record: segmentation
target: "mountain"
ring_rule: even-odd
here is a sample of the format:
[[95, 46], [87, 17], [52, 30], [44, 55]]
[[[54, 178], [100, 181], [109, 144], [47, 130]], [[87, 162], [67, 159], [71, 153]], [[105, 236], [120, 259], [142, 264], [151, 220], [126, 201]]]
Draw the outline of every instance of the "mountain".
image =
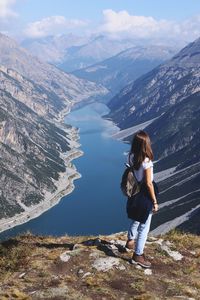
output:
[[102, 35], [98, 36], [92, 36], [88, 37], [78, 36], [71, 34], [68, 35], [52, 36], [36, 39], [27, 39], [21, 42], [21, 46], [27, 49], [32, 55], [36, 56], [42, 60], [56, 65], [61, 69], [67, 72], [71, 72], [78, 69], [83, 68], [101, 61], [118, 53], [134, 45], [134, 42], [131, 40], [124, 40], [123, 42], [120, 40], [114, 40], [108, 37]]
[[97, 97], [103, 97], [107, 92], [106, 88], [65, 73], [53, 66], [39, 61], [7, 36], [0, 34], [0, 49], [1, 53], [0, 62], [0, 178], [0, 232], [26, 221], [30, 218], [37, 216], [57, 203], [61, 197], [73, 190], [73, 180], [80, 177], [71, 161], [81, 155], [81, 151], [76, 148], [80, 145], [76, 142], [78, 138], [77, 130], [63, 123], [63, 117], [75, 103]]
[[111, 110], [110, 117], [122, 128], [129, 127], [152, 119], [153, 118], [158, 117], [170, 107], [184, 98], [200, 90], [200, 79], [199, 75], [200, 71], [200, 54], [197, 50], [200, 46], [200, 38], [193, 43], [191, 43], [170, 60], [164, 64], [156, 68], [138, 79], [132, 84], [126, 87], [115, 97], [110, 101], [109, 106]]
[[199, 299], [200, 295], [199, 255], [200, 241], [199, 236], [175, 232], [171, 232], [161, 238], [149, 237], [145, 251], [153, 266], [152, 269], [147, 269], [131, 264], [132, 251], [128, 253], [124, 251], [127, 236], [126, 233], [118, 233], [107, 236], [89, 237], [77, 236], [71, 237], [67, 235], [62, 237], [25, 235], [6, 240], [0, 243], [1, 258], [0, 263], [0, 278], [1, 284], [0, 299], [41, 299], [45, 300], [52, 299], [66, 300], [79, 299], [85, 300], [100, 299], [141, 299]]
[[26, 39], [21, 42], [21, 46], [27, 49], [32, 55], [36, 56], [42, 61], [48, 62], [54, 64], [62, 63], [62, 61], [68, 48], [75, 46], [75, 47], [84, 45], [85, 44], [89, 42], [89, 38], [82, 36], [78, 36], [71, 33], [71, 34], [54, 35], [40, 38], [34, 38]]
[[156, 159], [155, 168], [161, 191], [159, 202], [161, 203], [159, 213], [155, 215], [153, 222], [153, 228], [157, 227], [154, 232], [165, 232], [166, 228], [173, 228], [185, 223], [185, 224], [190, 220], [190, 228], [195, 227], [191, 225], [196, 219], [195, 215], [199, 213], [200, 206], [199, 202], [200, 194], [200, 188], [199, 183], [200, 177], [200, 158], [199, 154], [200, 138], [199, 134], [200, 126], [200, 111], [199, 107], [200, 99], [200, 38], [183, 49], [169, 61], [139, 78], [132, 84], [123, 89], [117, 96], [113, 98], [109, 104], [111, 111], [109, 115], [122, 129], [127, 129], [123, 132], [128, 132], [127, 128], [130, 128], [129, 133], [129, 137], [136, 129], [143, 128], [151, 135]]
[[128, 84], [132, 82], [137, 78], [146, 73], [170, 58], [175, 54], [175, 50], [171, 48], [163, 46], [136, 46], [123, 51], [118, 54], [99, 63], [93, 65], [86, 68], [74, 71], [73, 74], [79, 77], [101, 84], [111, 91], [113, 94], [117, 94], [120, 90]]
[[24, 103], [34, 111], [42, 116], [47, 116], [52, 119], [59, 115], [59, 112], [66, 108], [66, 103], [55, 93], [46, 88], [41, 85], [39, 85], [33, 81], [28, 79], [14, 70], [7, 68], [3, 66], [0, 66], [0, 77], [1, 79], [0, 84], [0, 88], [11, 94], [14, 98]]
[[74, 46], [67, 49], [64, 57], [63, 58], [62, 63], [57, 64], [58, 67], [67, 72], [71, 72], [75, 70], [89, 66], [106, 59], [113, 56], [122, 51], [133, 46], [135, 42], [128, 40], [124, 40], [123, 42], [120, 40], [114, 40], [104, 36], [99, 36], [92, 39], [87, 43], [83, 45], [79, 46]]
[[107, 90], [101, 86], [99, 86], [92, 82], [89, 82], [85, 80], [81, 80], [73, 75], [63, 72], [54, 66], [41, 61], [35, 57], [31, 55], [24, 49], [18, 45], [15, 41], [4, 35], [0, 33], [0, 50], [1, 54], [0, 59], [0, 64], [6, 67], [14, 70], [33, 82], [38, 85], [38, 89], [39, 88], [45, 89], [47, 93], [54, 95], [57, 100], [54, 106], [57, 106], [59, 101], [61, 106], [68, 105], [72, 102], [78, 102], [84, 99], [97, 96], [102, 97], [107, 93]]
[[[165, 113], [146, 128], [152, 138], [155, 154], [159, 159], [156, 164], [157, 178], [160, 182], [159, 184], [162, 192], [159, 201], [161, 203], [161, 208], [158, 215], [154, 220], [154, 226], [161, 226], [160, 231], [163, 227], [163, 221], [168, 222], [168, 226], [179, 220], [178, 225], [188, 221], [191, 217], [196, 219], [195, 215], [199, 214], [200, 206], [199, 198], [200, 200], [200, 155], [199, 151], [200, 143], [200, 109], [199, 105], [200, 101], [200, 93], [195, 93], [176, 104]], [[189, 230], [195, 233], [200, 233], [195, 226]], [[166, 175], [162, 178], [163, 171], [166, 172], [166, 168], [168, 171], [168, 175]]]
[[[5, 218], [12, 217], [27, 210], [31, 206], [37, 204], [45, 199], [45, 192], [54, 192], [56, 189], [56, 182], [60, 177], [59, 173], [66, 170], [65, 162], [60, 156], [60, 152], [65, 152], [70, 150], [69, 143], [67, 140], [68, 135], [66, 129], [62, 130], [40, 116], [25, 104], [19, 96], [15, 98], [1, 83], [0, 90], [0, 174], [0, 188], [1, 192], [0, 199], [0, 219]], [[10, 87], [12, 86], [13, 90], [17, 90], [18, 86], [23, 86], [23, 79], [11, 78], [4, 69], [0, 71], [1, 82], [4, 81], [4, 84], [8, 84], [8, 80], [10, 80]], [[39, 95], [36, 89], [35, 98]], [[32, 97], [27, 92], [27, 96]], [[37, 107], [40, 111], [40, 106]]]

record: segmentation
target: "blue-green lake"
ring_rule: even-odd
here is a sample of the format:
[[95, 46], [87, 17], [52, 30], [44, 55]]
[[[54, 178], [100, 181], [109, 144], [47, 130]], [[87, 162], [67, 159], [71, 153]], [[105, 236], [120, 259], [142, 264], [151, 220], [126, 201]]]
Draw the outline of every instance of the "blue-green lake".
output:
[[80, 137], [81, 149], [84, 153], [83, 156], [73, 161], [77, 169], [82, 176], [81, 178], [75, 181], [75, 188], [72, 193], [62, 198], [58, 204], [38, 217], [22, 225], [16, 227], [1, 234], [0, 237], [3, 238], [25, 232], [30, 231], [35, 234], [50, 235], [55, 235], [57, 236], [66, 234], [71, 235], [89, 235], [108, 234], [126, 230], [129, 222], [125, 213], [126, 200], [123, 196], [120, 190], [120, 181], [126, 159], [125, 153], [130, 149], [128, 145], [111, 137], [112, 132], [116, 131], [116, 127], [109, 121], [101, 117], [109, 111], [106, 105], [94, 103], [78, 110], [72, 111], [66, 118], [66, 123], [72, 124], [80, 129]]

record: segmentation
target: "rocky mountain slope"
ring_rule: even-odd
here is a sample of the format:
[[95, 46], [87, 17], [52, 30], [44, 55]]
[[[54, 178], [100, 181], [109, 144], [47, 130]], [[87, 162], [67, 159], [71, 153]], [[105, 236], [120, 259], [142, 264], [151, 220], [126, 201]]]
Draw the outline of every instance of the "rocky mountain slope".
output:
[[42, 116], [47, 116], [52, 119], [58, 116], [59, 112], [66, 108], [67, 103], [60, 98], [57, 94], [52, 91], [50, 91], [41, 85], [40, 86], [33, 81], [26, 78], [22, 75], [14, 70], [7, 68], [3, 66], [0, 66], [0, 88], [11, 94], [12, 96], [25, 104], [38, 114]]
[[132, 252], [128, 253], [124, 252], [124, 248], [126, 237], [125, 233], [114, 234], [110, 236], [88, 237], [62, 237], [58, 238], [48, 237], [39, 237], [28, 235], [5, 241], [0, 244], [0, 252], [1, 256], [0, 263], [0, 299], [31, 299], [35, 300], [52, 299], [81, 299], [86, 300], [103, 299], [107, 300], [116, 299], [152, 300], [159, 299], [200, 299], [200, 277], [199, 272], [200, 238], [196, 236], [172, 232], [161, 238], [150, 237], [146, 246], [146, 253], [152, 264], [152, 269], [145, 270], [138, 266], [130, 264]]
[[[16, 71], [25, 77], [33, 82], [38, 85], [38, 88], [42, 88], [46, 90], [50, 94], [54, 93], [57, 98], [61, 105], [65, 105], [69, 104], [73, 101], [76, 102], [93, 97], [103, 97], [107, 92], [107, 90], [101, 86], [96, 85], [95, 83], [84, 80], [79, 79], [74, 76], [61, 71], [52, 65], [42, 62], [38, 59], [30, 54], [24, 49], [19, 46], [15, 41], [4, 35], [0, 34], [0, 50], [1, 54], [0, 59], [0, 64], [6, 67]], [[57, 106], [58, 102], [54, 105]]]
[[45, 199], [45, 191], [53, 192], [57, 189], [56, 182], [59, 178], [59, 173], [64, 172], [66, 168], [64, 160], [60, 156], [60, 152], [69, 151], [70, 149], [67, 139], [68, 136], [65, 130], [60, 129], [37, 114], [22, 102], [13, 97], [7, 90], [0, 89], [0, 162], [1, 166], [0, 171], [0, 188], [1, 192], [0, 201], [0, 219], [4, 218], [11, 217], [19, 213], [26, 211], [26, 208], [36, 204]]
[[[154, 220], [154, 226], [160, 226], [161, 231], [163, 227], [163, 220], [167, 223], [166, 226], [172, 226], [173, 222], [177, 226], [187, 221], [192, 218], [194, 223], [193, 227], [190, 227], [190, 231], [195, 233], [200, 234], [199, 225], [199, 221], [195, 227], [196, 219], [195, 215], [199, 214], [200, 208], [200, 157], [199, 153], [200, 137], [200, 109], [199, 105], [200, 101], [200, 93], [195, 93], [176, 104], [172, 107], [164, 114], [145, 129], [152, 135], [156, 157], [160, 158], [156, 164], [156, 168], [157, 172], [161, 172], [157, 174], [157, 178], [160, 182], [160, 188], [162, 192], [160, 196], [160, 201], [161, 205], [159, 214]], [[162, 178], [162, 171], [166, 169], [170, 169], [168, 173]]]
[[124, 87], [128, 84], [132, 82], [137, 78], [146, 73], [165, 61], [172, 57], [175, 53], [175, 49], [167, 47], [161, 46], [136, 46], [126, 50], [99, 63], [93, 65], [86, 68], [74, 71], [73, 74], [82, 78], [96, 82], [101, 84], [110, 90], [112, 94], [116, 94]]
[[200, 59], [200, 38], [193, 43], [190, 44], [169, 61], [136, 80], [135, 82], [124, 89], [115, 97], [111, 101], [109, 105], [111, 110], [109, 116], [122, 128], [131, 128], [129, 135], [134, 132], [134, 128], [144, 128], [151, 136], [156, 159], [155, 168], [161, 191], [160, 200], [160, 209], [153, 222], [153, 227], [159, 226], [155, 232], [164, 232], [185, 222], [192, 217], [196, 221], [195, 214], [199, 213], [200, 206], [199, 202], [200, 194], [199, 178], [200, 166], [199, 148], [200, 112], [199, 108], [200, 98]]
[[188, 45], [169, 61], [141, 77], [132, 84], [126, 87], [115, 97], [111, 101], [109, 105], [111, 112], [110, 116], [123, 128], [129, 127], [151, 119], [160, 115], [177, 102], [179, 102], [184, 98], [200, 90], [199, 74], [200, 70], [199, 56], [200, 56], [196, 49], [200, 49], [200, 38], [194, 42]]
[[73, 179], [80, 177], [70, 160], [81, 155], [81, 151], [77, 149], [78, 145], [77, 141], [78, 137], [77, 130], [62, 123], [64, 114], [68, 112], [75, 103], [95, 97], [101, 97], [107, 92], [105, 88], [84, 80], [80, 80], [73, 75], [69, 75], [50, 65], [41, 62], [36, 58], [32, 56], [25, 50], [19, 47], [17, 43], [4, 35], [0, 34], [0, 49], [1, 53], [0, 62], [0, 176], [0, 231], [4, 230], [26, 221], [30, 218], [37, 216], [58, 202], [62, 195], [69, 193], [73, 188]]

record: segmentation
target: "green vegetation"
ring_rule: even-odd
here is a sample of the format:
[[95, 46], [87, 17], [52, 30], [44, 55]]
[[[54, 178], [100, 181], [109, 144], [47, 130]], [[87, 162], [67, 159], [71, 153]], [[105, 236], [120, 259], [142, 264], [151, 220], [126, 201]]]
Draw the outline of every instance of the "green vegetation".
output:
[[12, 171], [9, 170], [4, 168], [5, 167], [1, 166], [0, 173], [0, 179], [2, 176], [6, 176], [8, 181], [10, 179], [16, 182], [21, 183], [24, 181]]
[[28, 195], [26, 195], [25, 199], [22, 200], [23, 203], [27, 206], [35, 205], [40, 203], [44, 198], [43, 196], [35, 192], [33, 192], [29, 193]]
[[15, 215], [20, 213], [24, 211], [21, 207], [20, 205], [15, 202], [12, 204], [8, 203], [8, 202], [3, 194], [3, 190], [2, 193], [0, 197], [0, 218], [13, 217]]
[[27, 154], [27, 159], [25, 163], [28, 168], [33, 172], [33, 175], [39, 184], [44, 184], [50, 187], [52, 186], [52, 182], [51, 178], [58, 180], [59, 176], [58, 173], [60, 172], [64, 172], [65, 170], [64, 162], [63, 165], [61, 165], [54, 161], [47, 159], [44, 161], [40, 160], [32, 154], [28, 155]]

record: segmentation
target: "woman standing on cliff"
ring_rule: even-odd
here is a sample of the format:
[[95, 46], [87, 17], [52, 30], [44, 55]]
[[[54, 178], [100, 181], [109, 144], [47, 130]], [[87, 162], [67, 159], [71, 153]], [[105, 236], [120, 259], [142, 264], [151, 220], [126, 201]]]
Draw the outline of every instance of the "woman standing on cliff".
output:
[[129, 197], [127, 204], [127, 212], [129, 204], [133, 201], [132, 200], [137, 202], [136, 206], [131, 213], [131, 217], [132, 221], [129, 228], [128, 233], [128, 239], [126, 244], [126, 248], [131, 249], [135, 249], [131, 262], [138, 264], [145, 268], [151, 267], [151, 263], [146, 260], [144, 254], [144, 249], [151, 223], [152, 213], [158, 211], [158, 205], [156, 196], [157, 194], [157, 187], [153, 180], [154, 179], [153, 170], [153, 151], [152, 151], [150, 139], [147, 133], [141, 130], [135, 134], [132, 143], [130, 152], [128, 158], [129, 165], [133, 167], [135, 176], [138, 182], [141, 183], [141, 188], [140, 193], [136, 195], [134, 200]]

